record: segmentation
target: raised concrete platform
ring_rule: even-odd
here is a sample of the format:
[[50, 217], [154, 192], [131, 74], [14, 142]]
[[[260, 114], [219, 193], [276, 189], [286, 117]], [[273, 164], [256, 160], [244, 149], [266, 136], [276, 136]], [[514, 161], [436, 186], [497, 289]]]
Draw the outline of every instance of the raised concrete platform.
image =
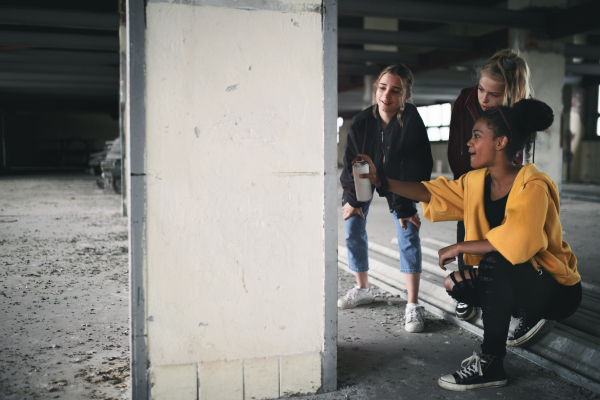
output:
[[600, 202], [600, 185], [593, 184], [575, 183], [569, 183], [563, 182], [561, 186], [561, 198], [564, 199], [580, 200], [583, 201]]

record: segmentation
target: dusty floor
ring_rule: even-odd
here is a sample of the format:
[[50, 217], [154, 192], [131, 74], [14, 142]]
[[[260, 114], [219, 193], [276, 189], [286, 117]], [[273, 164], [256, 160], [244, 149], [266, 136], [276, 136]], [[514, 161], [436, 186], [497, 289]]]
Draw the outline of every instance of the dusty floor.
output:
[[[0, 399], [126, 399], [129, 395], [128, 358], [127, 219], [121, 216], [119, 196], [106, 194], [93, 186], [93, 177], [54, 175], [42, 177], [24, 176], [0, 177], [0, 322]], [[339, 312], [338, 361], [339, 390], [332, 393], [296, 397], [300, 399], [484, 399], [591, 399], [600, 397], [561, 379], [533, 364], [513, 355], [508, 356], [505, 364], [509, 377], [509, 386], [499, 389], [465, 393], [448, 392], [437, 385], [438, 376], [457, 370], [462, 360], [478, 350], [479, 338], [429, 314], [426, 332], [412, 335], [401, 328], [405, 302], [376, 289], [377, 301], [372, 305]], [[340, 270], [339, 291], [341, 295], [353, 285], [353, 278]], [[446, 237], [452, 233], [452, 226], [438, 234]], [[380, 218], [390, 225], [385, 209]], [[392, 236], [383, 231], [381, 240]]]
[[[539, 399], [600, 399], [598, 395], [574, 385], [550, 372], [511, 353], [506, 357], [504, 365], [508, 375], [509, 385], [503, 388], [466, 392], [451, 392], [438, 386], [437, 381], [439, 377], [459, 369], [461, 361], [480, 349], [481, 338], [427, 312], [426, 328], [424, 332], [416, 334], [403, 331], [403, 320], [406, 301], [390, 296], [384, 291], [375, 288], [376, 301], [372, 304], [338, 312], [338, 391], [327, 394], [299, 396], [303, 400], [404, 400], [437, 399], [512, 399], [526, 400]], [[355, 284], [352, 275], [339, 271], [338, 291], [342, 294]]]
[[128, 398], [128, 312], [127, 219], [121, 216], [119, 196], [106, 194], [94, 187], [92, 176], [53, 176], [41, 179], [29, 176], [0, 177], [0, 303], [0, 399], [113, 399]]

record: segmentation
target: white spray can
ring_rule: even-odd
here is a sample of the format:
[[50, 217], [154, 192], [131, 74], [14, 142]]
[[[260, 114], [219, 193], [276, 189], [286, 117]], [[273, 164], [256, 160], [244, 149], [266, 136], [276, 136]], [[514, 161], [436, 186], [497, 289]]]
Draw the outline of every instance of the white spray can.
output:
[[362, 160], [357, 160], [353, 165], [353, 175], [355, 184], [356, 196], [357, 200], [361, 202], [365, 202], [372, 199], [372, 188], [370, 180], [367, 178], [360, 178], [359, 175], [362, 174], [369, 174], [369, 165], [366, 161]]

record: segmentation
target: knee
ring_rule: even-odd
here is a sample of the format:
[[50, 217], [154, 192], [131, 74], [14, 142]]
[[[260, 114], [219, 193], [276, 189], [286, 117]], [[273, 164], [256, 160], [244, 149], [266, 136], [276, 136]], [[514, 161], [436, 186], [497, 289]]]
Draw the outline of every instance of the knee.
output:
[[452, 279], [451, 280], [451, 275], [449, 275], [445, 278], [444, 282], [444, 286], [447, 291], [452, 291], [455, 285]]

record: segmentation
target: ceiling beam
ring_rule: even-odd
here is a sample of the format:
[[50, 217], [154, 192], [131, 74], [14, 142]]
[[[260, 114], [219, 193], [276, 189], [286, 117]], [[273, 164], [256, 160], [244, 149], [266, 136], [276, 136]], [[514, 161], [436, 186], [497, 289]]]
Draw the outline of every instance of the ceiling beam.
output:
[[461, 88], [470, 87], [476, 84], [477, 80], [473, 79], [475, 78], [473, 71], [460, 71], [449, 69], [440, 69], [419, 73], [415, 73], [415, 87], [424, 88]]
[[506, 27], [544, 30], [546, 26], [546, 14], [541, 11], [526, 11], [474, 6], [466, 6], [450, 2], [446, 3], [423, 1], [418, 1], [354, 0], [343, 0], [338, 3], [338, 11], [340, 15], [363, 16], [394, 18], [405, 20], [427, 21], [445, 23], [460, 23], [490, 25], [496, 25]]
[[33, 32], [11, 31], [0, 31], [0, 45], [7, 46], [21, 46], [46, 48], [69, 49], [94, 50], [103, 51], [119, 51], [119, 38], [115, 36], [86, 35], [78, 34], [51, 33], [43, 32]]
[[86, 75], [62, 73], [21, 72], [12, 71], [8, 72], [2, 70], [0, 73], [0, 86], [3, 86], [5, 82], [26, 82], [34, 86], [39, 85], [44, 85], [55, 82], [63, 83], [80, 82], [86, 82], [102, 84], [119, 84], [119, 78], [118, 73], [111, 76], [95, 74], [96, 75]]
[[75, 76], [105, 76], [119, 78], [119, 66], [113, 66], [74, 64], [36, 63], [5, 62], [0, 60], [0, 73], [10, 72], [25, 73], [56, 74], [69, 74]]
[[105, 96], [93, 98], [86, 98], [82, 96], [59, 96], [41, 95], [21, 94], [13, 93], [10, 97], [10, 101], [0, 98], [0, 106], [6, 110], [11, 110], [23, 112], [97, 112], [110, 113], [113, 118], [117, 118], [119, 106], [116, 96]]
[[473, 50], [474, 46], [474, 42], [472, 37], [428, 33], [406, 32], [391, 31], [371, 30], [351, 28], [338, 28], [338, 41], [348, 43], [375, 44], [381, 44], [414, 47], [426, 47], [441, 48], [459, 50]]
[[557, 10], [551, 14], [548, 20], [548, 32], [550, 37], [554, 39], [569, 36], [594, 30], [600, 28], [600, 22], [599, 18], [600, 12], [600, 1], [597, 0], [566, 9]]
[[565, 46], [564, 55], [568, 57], [573, 57], [593, 59], [600, 59], [600, 46], [586, 45], [571, 44], [567, 43]]
[[0, 6], [0, 24], [7, 25], [29, 26], [50, 27], [82, 29], [112, 31], [117, 31], [119, 27], [119, 14], [115, 12], [114, 14], [79, 11], [48, 9], [26, 8]]
[[596, 63], [585, 63], [579, 64], [567, 63], [565, 67], [565, 72], [577, 75], [600, 76], [600, 64]]
[[377, 75], [382, 71], [383, 67], [379, 65], [352, 64], [342, 63], [338, 62], [338, 75], [355, 75], [359, 76], [370, 75]]
[[392, 64], [403, 63], [408, 65], [417, 64], [418, 62], [418, 54], [380, 51], [372, 51], [355, 49], [339, 48], [338, 51], [338, 61], [345, 62], [371, 62], [385, 64]]
[[57, 94], [69, 92], [76, 93], [113, 93], [118, 96], [119, 86], [119, 82], [112, 83], [102, 82], [83, 82], [75, 80], [68, 81], [64, 80], [58, 81], [42, 81], [20, 80], [9, 79], [11, 80], [0, 80], [0, 92], [20, 92], [24, 91], [44, 93], [48, 92]]
[[120, 63], [118, 52], [104, 52], [82, 51], [35, 49], [14, 49], [12, 50], [0, 50], [0, 62], [40, 63], [88, 64], [106, 65], [110, 64], [117, 65]]

